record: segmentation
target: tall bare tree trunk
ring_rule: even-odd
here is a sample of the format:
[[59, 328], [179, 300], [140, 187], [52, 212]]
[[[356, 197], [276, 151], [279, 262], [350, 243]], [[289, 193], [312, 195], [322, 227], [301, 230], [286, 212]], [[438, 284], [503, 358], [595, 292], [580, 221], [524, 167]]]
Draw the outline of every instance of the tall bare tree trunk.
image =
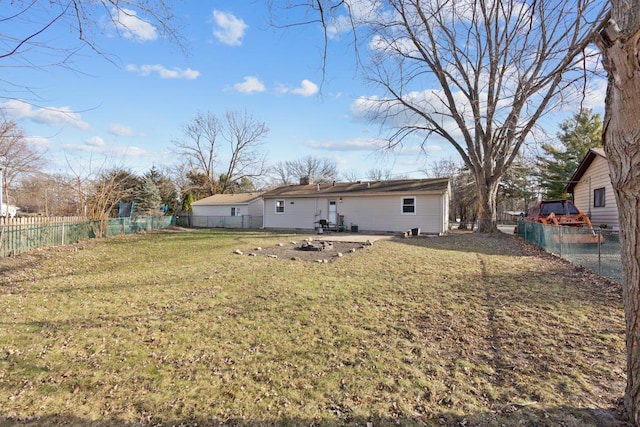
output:
[[618, 205], [621, 234], [621, 250], [623, 270], [623, 298], [626, 321], [627, 368], [627, 384], [624, 401], [629, 416], [635, 424], [640, 424], [640, 205], [640, 54], [640, 0], [612, 0], [611, 20], [607, 22], [597, 41], [604, 57], [603, 63], [608, 73], [609, 81], [607, 94], [603, 138], [603, 143], [609, 164], [611, 179]]
[[480, 177], [476, 177], [478, 192], [478, 210], [478, 232], [483, 233], [492, 233], [497, 231], [497, 193], [499, 181], [490, 179], [486, 179], [481, 170]]

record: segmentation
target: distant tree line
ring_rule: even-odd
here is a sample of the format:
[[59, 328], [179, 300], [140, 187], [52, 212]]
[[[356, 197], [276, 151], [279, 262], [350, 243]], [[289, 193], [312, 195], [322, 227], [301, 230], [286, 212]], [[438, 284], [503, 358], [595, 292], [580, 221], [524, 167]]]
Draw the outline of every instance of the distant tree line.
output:
[[[407, 177], [390, 169], [370, 168], [361, 178], [352, 170], [340, 175], [336, 162], [332, 159], [309, 156], [268, 165], [263, 140], [268, 131], [266, 125], [246, 113], [229, 112], [221, 119], [210, 113], [199, 113], [192, 122], [183, 127], [184, 137], [173, 141], [179, 163], [170, 168], [154, 166], [140, 176], [127, 168], [105, 164], [98, 165], [76, 159], [67, 159], [67, 172], [46, 173], [46, 153], [27, 141], [24, 133], [14, 121], [0, 122], [0, 158], [4, 159], [3, 199], [20, 207], [20, 214], [65, 215], [85, 215], [92, 218], [117, 217], [120, 202], [133, 202], [135, 215], [173, 214], [181, 210], [189, 210], [192, 202], [214, 194], [252, 192], [280, 185], [298, 184], [301, 178], [308, 178], [313, 182], [402, 179]], [[590, 149], [601, 145], [602, 120], [590, 110], [582, 110], [560, 124], [560, 131], [554, 140], [541, 144], [539, 153], [527, 156], [520, 154], [502, 177], [498, 190], [499, 212], [525, 211], [537, 198], [565, 198], [570, 196], [563, 191], [579, 163]], [[473, 176], [462, 162], [450, 158], [433, 162], [421, 171], [427, 177], [450, 177], [452, 189], [450, 212], [452, 220], [459, 220], [463, 224], [474, 224], [478, 215], [478, 198]]]

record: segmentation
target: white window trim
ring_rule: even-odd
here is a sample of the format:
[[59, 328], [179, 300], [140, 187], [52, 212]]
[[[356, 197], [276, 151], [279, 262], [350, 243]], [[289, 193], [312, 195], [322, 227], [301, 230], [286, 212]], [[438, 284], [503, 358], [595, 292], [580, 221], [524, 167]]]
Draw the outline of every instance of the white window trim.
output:
[[[285, 214], [286, 210], [286, 200], [284, 199], [276, 199], [275, 202], [275, 206], [274, 208], [275, 214], [280, 215], [281, 215]], [[283, 211], [282, 212], [278, 212], [278, 202], [281, 201], [282, 203], [282, 207]]]
[[[414, 196], [408, 196], [406, 197], [401, 197], [401, 205], [400, 210], [402, 215], [416, 215], [417, 209], [417, 198]], [[404, 212], [404, 208], [405, 206], [404, 201], [408, 199], [413, 199], [413, 212]]]

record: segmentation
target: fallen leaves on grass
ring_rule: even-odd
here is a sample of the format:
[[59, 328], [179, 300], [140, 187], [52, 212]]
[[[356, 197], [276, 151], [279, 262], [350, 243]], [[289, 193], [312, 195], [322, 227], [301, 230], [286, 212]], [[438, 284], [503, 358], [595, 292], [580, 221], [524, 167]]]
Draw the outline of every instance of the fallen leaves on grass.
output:
[[441, 425], [488, 426], [514, 425], [569, 426], [622, 424], [617, 408], [624, 389], [624, 323], [618, 286], [556, 258], [536, 252], [512, 236], [490, 237], [472, 234], [382, 241], [327, 265], [234, 255], [233, 250], [282, 249], [299, 236], [202, 230], [189, 232], [151, 233], [133, 238], [103, 241], [89, 249], [58, 254], [52, 252], [9, 267], [0, 278], [0, 289], [11, 289], [0, 298], [0, 424], [141, 425]]

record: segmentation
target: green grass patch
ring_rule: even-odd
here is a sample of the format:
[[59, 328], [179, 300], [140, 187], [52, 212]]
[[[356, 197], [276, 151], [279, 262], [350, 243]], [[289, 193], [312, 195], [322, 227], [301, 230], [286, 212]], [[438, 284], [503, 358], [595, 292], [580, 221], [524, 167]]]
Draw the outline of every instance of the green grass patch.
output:
[[0, 262], [0, 425], [75, 425], [116, 426], [128, 423], [140, 425], [398, 425], [606, 425], [616, 419], [618, 401], [624, 391], [624, 323], [620, 293], [616, 285], [552, 257], [538, 254], [511, 236], [485, 237], [471, 234], [383, 241], [325, 264], [232, 254], [234, 250], [276, 246], [301, 236], [260, 232], [200, 230], [137, 235], [36, 252]]

